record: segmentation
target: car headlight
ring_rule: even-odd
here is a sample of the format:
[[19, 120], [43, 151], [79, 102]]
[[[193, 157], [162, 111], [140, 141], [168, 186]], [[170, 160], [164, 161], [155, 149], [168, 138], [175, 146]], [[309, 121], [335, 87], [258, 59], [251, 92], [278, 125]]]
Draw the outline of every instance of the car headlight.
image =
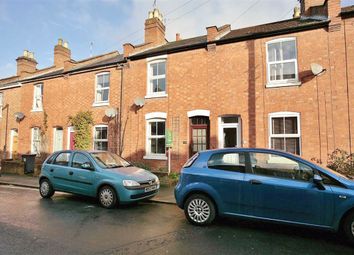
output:
[[140, 185], [137, 181], [131, 180], [123, 180], [123, 185], [126, 187], [133, 187], [140, 186]]
[[155, 179], [155, 183], [158, 184], [160, 183], [159, 178], [157, 176]]

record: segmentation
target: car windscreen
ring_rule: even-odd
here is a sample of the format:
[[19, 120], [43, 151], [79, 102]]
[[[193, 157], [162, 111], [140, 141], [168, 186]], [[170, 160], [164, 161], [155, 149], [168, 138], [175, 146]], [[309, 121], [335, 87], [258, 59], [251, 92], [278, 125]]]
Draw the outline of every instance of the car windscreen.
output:
[[92, 152], [90, 154], [98, 165], [103, 168], [111, 168], [126, 167], [131, 166], [131, 164], [116, 154], [108, 152]]

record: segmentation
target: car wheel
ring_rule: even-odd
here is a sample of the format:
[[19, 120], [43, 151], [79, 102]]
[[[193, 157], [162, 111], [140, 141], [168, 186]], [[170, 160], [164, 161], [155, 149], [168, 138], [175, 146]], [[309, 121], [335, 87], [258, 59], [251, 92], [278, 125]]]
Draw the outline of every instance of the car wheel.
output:
[[349, 242], [353, 245], [354, 245], [354, 212], [351, 212], [345, 219], [343, 225], [343, 231], [347, 238]]
[[44, 198], [49, 198], [53, 196], [55, 191], [54, 190], [52, 185], [48, 179], [42, 179], [40, 183], [39, 191], [41, 196]]
[[214, 203], [212, 202], [210, 198], [204, 195], [200, 194], [194, 194], [188, 198], [184, 206], [184, 210], [186, 217], [191, 224], [202, 226], [211, 224], [214, 220], [216, 216]]
[[98, 196], [99, 202], [102, 207], [110, 209], [115, 207], [117, 203], [117, 196], [115, 191], [112, 187], [108, 186], [103, 186], [99, 191]]

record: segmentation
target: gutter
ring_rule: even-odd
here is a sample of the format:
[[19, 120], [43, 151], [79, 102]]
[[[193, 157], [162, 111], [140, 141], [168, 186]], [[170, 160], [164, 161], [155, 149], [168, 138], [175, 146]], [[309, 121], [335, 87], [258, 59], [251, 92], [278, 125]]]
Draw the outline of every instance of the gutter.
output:
[[21, 87], [22, 85], [22, 83], [20, 82], [16, 82], [18, 83], [8, 86], [4, 85], [4, 87], [0, 87], [0, 90], [4, 90], [12, 88]]

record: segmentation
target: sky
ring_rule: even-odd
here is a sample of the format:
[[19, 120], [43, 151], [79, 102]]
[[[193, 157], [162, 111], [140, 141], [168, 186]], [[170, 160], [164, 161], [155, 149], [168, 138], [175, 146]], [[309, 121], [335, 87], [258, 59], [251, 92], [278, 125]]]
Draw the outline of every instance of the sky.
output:
[[[37, 68], [45, 68], [53, 65], [54, 47], [59, 37], [68, 41], [74, 61], [87, 58], [92, 55], [98, 55], [117, 50], [122, 53], [122, 45], [126, 43], [139, 44], [143, 42], [144, 34], [144, 23], [149, 11], [153, 9], [154, 0], [0, 0], [0, 78], [16, 75], [16, 58], [21, 55], [25, 49], [34, 52], [35, 58], [38, 63]], [[293, 8], [298, 5], [298, 0], [161, 0], [157, 0], [157, 6], [163, 14], [166, 27], [166, 38], [170, 41], [175, 41], [175, 33], [180, 33], [183, 39], [206, 34], [206, 27], [215, 25], [219, 26], [230, 23], [233, 29], [282, 20], [292, 18]], [[342, 0], [342, 6], [354, 5], [354, 0]]]

